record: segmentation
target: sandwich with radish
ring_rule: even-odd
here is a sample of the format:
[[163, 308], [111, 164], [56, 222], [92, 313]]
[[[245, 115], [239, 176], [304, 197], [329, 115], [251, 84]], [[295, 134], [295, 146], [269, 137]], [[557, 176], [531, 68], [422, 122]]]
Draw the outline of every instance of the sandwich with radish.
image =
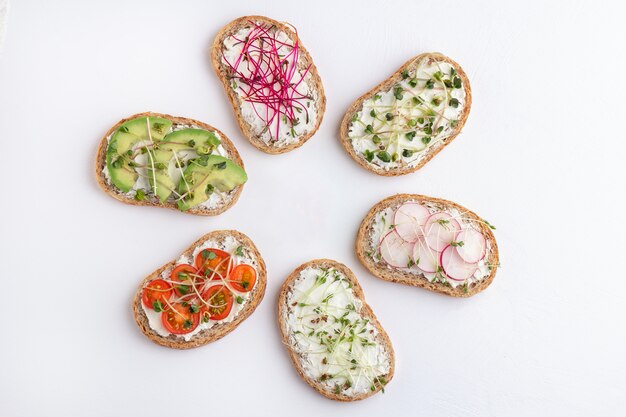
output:
[[414, 194], [400, 194], [385, 199], [373, 207], [362, 222], [357, 235], [356, 252], [360, 260], [371, 273], [382, 279], [420, 287], [457, 297], [468, 297], [474, 295], [488, 287], [495, 277], [499, 262], [498, 247], [492, 231], [495, 227], [471, 211], [451, 201]]

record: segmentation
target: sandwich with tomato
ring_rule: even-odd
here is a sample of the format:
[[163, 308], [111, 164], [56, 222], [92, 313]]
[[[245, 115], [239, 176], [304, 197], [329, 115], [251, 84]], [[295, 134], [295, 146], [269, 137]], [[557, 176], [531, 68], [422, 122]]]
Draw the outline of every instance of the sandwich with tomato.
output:
[[162, 266], [143, 280], [134, 298], [133, 309], [137, 324], [145, 335], [158, 344], [172, 348], [185, 349], [201, 346], [219, 339], [232, 331], [254, 311], [261, 301], [265, 292], [267, 276], [265, 264], [258, 250], [250, 238], [234, 229], [210, 232], [195, 242], [176, 260]]

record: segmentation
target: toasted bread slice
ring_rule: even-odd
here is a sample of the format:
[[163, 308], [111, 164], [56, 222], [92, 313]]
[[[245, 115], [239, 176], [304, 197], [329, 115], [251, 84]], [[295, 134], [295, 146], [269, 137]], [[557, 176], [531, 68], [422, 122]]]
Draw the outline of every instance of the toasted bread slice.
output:
[[[450, 201], [416, 194], [399, 194], [387, 198], [377, 204], [371, 209], [362, 222], [356, 238], [356, 254], [365, 267], [375, 276], [384, 280], [420, 287], [433, 291], [456, 297], [469, 297], [486, 289], [494, 280], [499, 263], [498, 247], [491, 229], [494, 227], [474, 213], [460, 205]], [[402, 260], [402, 265], [391, 266], [381, 251], [384, 238], [389, 234], [398, 231], [396, 211], [407, 203], [416, 203], [428, 209], [431, 214], [442, 212], [450, 214], [448, 219], [459, 224], [464, 230], [473, 229], [484, 236], [484, 252], [480, 261], [476, 262], [475, 274], [463, 281], [451, 279], [443, 268], [447, 263], [442, 262], [441, 251], [431, 250], [436, 263], [429, 265], [427, 273], [420, 268], [414, 252], [410, 252], [408, 260]], [[405, 244], [402, 240], [398, 240], [401, 249]], [[453, 246], [451, 241], [449, 250], [456, 250]], [[467, 263], [470, 272], [473, 264]], [[457, 245], [464, 243], [453, 242]], [[389, 253], [388, 247], [384, 249]]]
[[459, 64], [440, 53], [424, 53], [409, 60], [390, 77], [356, 100], [346, 112], [340, 127], [340, 141], [351, 157], [364, 168], [379, 175], [390, 176], [404, 175], [418, 170], [456, 138], [465, 124], [470, 112], [472, 97], [469, 79]]
[[241, 323], [253, 313], [264, 297], [267, 281], [267, 274], [265, 262], [257, 248], [250, 238], [244, 234], [234, 230], [219, 230], [207, 234], [200, 238], [184, 251], [181, 257], [192, 258], [195, 249], [201, 246], [208, 241], [226, 245], [241, 245], [241, 251], [247, 259], [254, 262], [254, 266], [257, 272], [257, 280], [252, 290], [248, 294], [242, 308], [235, 313], [232, 313], [231, 321], [215, 321], [211, 327], [203, 329], [186, 340], [184, 336], [171, 334], [164, 336], [151, 327], [142, 299], [143, 290], [149, 282], [158, 279], [167, 279], [170, 273], [177, 263], [176, 260], [167, 263], [159, 268], [143, 279], [133, 300], [132, 306], [136, 322], [144, 334], [154, 342], [167, 347], [179, 349], [187, 349], [202, 346], [220, 339], [237, 328]]
[[[98, 148], [95, 164], [95, 172], [97, 181], [101, 188], [109, 195], [118, 200], [131, 205], [161, 207], [179, 210], [176, 203], [172, 201], [168, 201], [162, 202], [155, 198], [147, 198], [140, 201], [128, 193], [124, 193], [112, 184], [105, 174], [107, 149], [111, 136], [118, 130], [121, 125], [130, 120], [142, 117], [158, 117], [171, 120], [176, 125], [183, 125], [206, 130], [217, 133], [220, 137], [221, 143], [229, 158], [241, 167], [245, 169], [243, 161], [234, 145], [226, 135], [215, 127], [200, 121], [188, 118], [172, 116], [165, 114], [150, 112], [145, 112], [133, 115], [121, 120], [109, 129], [101, 141]], [[189, 209], [186, 213], [205, 216], [214, 216], [222, 213], [234, 205], [237, 201], [243, 189], [243, 185], [240, 185], [228, 193], [217, 207], [210, 208], [200, 206]]]
[[[302, 265], [290, 274], [282, 286], [279, 297], [278, 318], [283, 340], [297, 371], [308, 384], [321, 394], [331, 399], [341, 401], [354, 401], [370, 397], [382, 389], [394, 378], [395, 358], [393, 347], [388, 335], [365, 300], [363, 292], [354, 274], [347, 266], [330, 259], [316, 259]], [[303, 287], [309, 287], [313, 281], [316, 288], [303, 294]], [[327, 349], [322, 354], [316, 349], [310, 350], [313, 345]], [[299, 340], [308, 338], [312, 343], [301, 344]], [[300, 327], [307, 328], [306, 333], [299, 331]], [[323, 297], [321, 301], [314, 299]], [[300, 298], [306, 295], [306, 300]]]
[[[235, 113], [237, 121], [243, 133], [255, 147], [269, 154], [281, 154], [302, 146], [318, 130], [323, 118], [326, 106], [326, 98], [321, 79], [310, 55], [302, 44], [294, 27], [263, 16], [243, 16], [229, 23], [218, 33], [212, 47], [212, 60], [214, 68], [226, 91]], [[279, 67], [286, 62], [287, 74], [292, 74], [289, 82], [284, 83], [286, 75], [269, 75], [266, 81], [275, 86], [275, 90], [296, 97], [306, 96], [310, 99], [295, 98], [285, 102], [282, 98], [273, 97], [274, 102], [280, 102], [278, 116], [268, 125], [268, 118], [271, 119], [274, 112], [266, 113], [267, 106], [259, 102], [258, 93], [249, 92], [251, 82], [256, 87], [257, 79], [251, 75], [253, 70], [248, 68], [246, 62], [248, 54], [242, 52], [248, 41], [248, 34], [263, 31], [262, 38], [267, 45], [272, 44], [272, 39], [280, 39], [274, 45], [280, 49], [280, 55], [267, 52], [249, 52], [253, 57], [264, 56], [263, 61], [280, 61]], [[298, 49], [297, 67], [292, 71], [293, 62], [289, 61], [289, 56], [297, 43]], [[233, 39], [239, 35], [243, 38], [240, 43]], [[290, 120], [286, 119], [285, 113], [294, 115], [288, 116]], [[292, 85], [286, 90], [283, 85]], [[240, 67], [235, 66], [241, 61]]]

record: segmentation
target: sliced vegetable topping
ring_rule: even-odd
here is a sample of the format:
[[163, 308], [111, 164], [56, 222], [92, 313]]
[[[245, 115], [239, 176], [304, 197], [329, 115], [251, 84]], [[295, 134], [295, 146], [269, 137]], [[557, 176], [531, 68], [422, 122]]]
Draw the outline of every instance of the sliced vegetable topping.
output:
[[196, 257], [195, 264], [200, 274], [214, 280], [226, 277], [232, 268], [232, 260], [230, 254], [221, 250], [213, 248], [209, 248], [201, 251]]
[[164, 326], [170, 333], [182, 335], [183, 334], [189, 333], [196, 329], [200, 322], [200, 313], [192, 313], [190, 306], [186, 303], [175, 303], [162, 314], [162, 322]]
[[171, 280], [177, 283], [174, 288], [177, 295], [182, 296], [196, 291], [201, 292], [205, 279], [201, 277], [201, 276], [196, 268], [187, 264], [180, 264], [171, 272]]
[[251, 291], [255, 284], [257, 275], [256, 270], [249, 265], [242, 264], [234, 268], [230, 276], [231, 283], [232, 287], [239, 291], [243, 292], [247, 292]]
[[163, 311], [167, 305], [166, 300], [169, 300], [173, 292], [172, 287], [169, 283], [162, 279], [158, 279], [150, 282], [143, 291], [142, 298], [143, 304], [147, 307], [156, 311]]
[[[166, 278], [153, 280], [146, 285], [142, 293], [142, 302], [146, 308], [162, 314], [159, 321], [167, 332], [179, 335], [191, 333], [198, 327], [198, 323], [226, 320], [232, 312], [235, 299], [238, 306], [245, 304], [249, 293], [256, 287], [257, 271], [253, 266], [245, 263], [237, 264], [245, 252], [243, 246], [237, 246], [231, 254], [223, 250], [211, 247], [198, 251], [194, 265], [183, 263], [176, 265]], [[151, 321], [151, 326], [156, 325]]]
[[203, 321], [208, 319], [215, 320], [221, 320], [227, 317], [232, 310], [234, 297], [232, 291], [222, 285], [216, 285], [211, 287], [201, 296], [204, 301], [204, 306], [202, 309], [202, 315]]
[[243, 168], [229, 158], [222, 156], [224, 150], [221, 146], [221, 141], [215, 132], [196, 128], [184, 128], [177, 130], [172, 121], [161, 117], [150, 116], [137, 118], [125, 122], [114, 132], [109, 141], [106, 154], [106, 174], [111, 184], [122, 192], [140, 201], [145, 200], [176, 203], [184, 211], [204, 203], [210, 198], [214, 191], [224, 196], [247, 181], [247, 176]]
[[[381, 260], [391, 267], [414, 270], [424, 275], [427, 279], [448, 283], [448, 279], [459, 282], [465, 282], [482, 269], [491, 269], [492, 265], [488, 265], [483, 261], [487, 253], [487, 241], [477, 226], [482, 222], [483, 226], [492, 227], [489, 223], [469, 217], [465, 218], [459, 213], [450, 213], [441, 209], [433, 209], [416, 202], [406, 202], [393, 211], [381, 213], [378, 221], [384, 226], [383, 233], [379, 238], [373, 237], [373, 242], [379, 242], [378, 252], [373, 260]], [[386, 217], [393, 218], [393, 223], [387, 228]]]

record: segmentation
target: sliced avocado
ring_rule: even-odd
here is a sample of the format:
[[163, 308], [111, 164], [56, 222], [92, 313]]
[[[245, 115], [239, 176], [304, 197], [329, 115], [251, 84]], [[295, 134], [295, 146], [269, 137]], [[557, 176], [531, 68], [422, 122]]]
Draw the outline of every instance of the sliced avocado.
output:
[[215, 155], [205, 155], [195, 160], [188, 165], [178, 185], [178, 193], [186, 196], [177, 202], [180, 210], [185, 211], [198, 205], [207, 200], [215, 188], [223, 192], [229, 192], [236, 187], [243, 184], [247, 181], [247, 175], [244, 169], [231, 160], [221, 156]]
[[147, 117], [143, 117], [127, 121], [121, 125], [111, 138], [107, 148], [106, 161], [112, 183], [123, 192], [129, 192], [139, 177], [132, 165], [134, 156], [132, 148], [139, 142], [147, 140], [160, 141], [169, 131], [173, 122], [169, 120], [157, 117], [150, 117], [149, 121], [151, 128], [148, 136], [148, 124]]
[[[172, 121], [163, 118], [150, 116], [130, 120], [124, 123], [120, 128], [120, 130], [125, 131], [139, 137], [143, 140], [149, 140], [151, 135], [153, 141], [161, 140], [169, 131], [172, 125]], [[149, 137], [147, 128], [148, 124], [147, 119], [148, 119], [151, 127]]]
[[[170, 175], [168, 169], [170, 161], [173, 157], [173, 152], [170, 150], [157, 149], [148, 153], [148, 168], [147, 173], [150, 184], [153, 190], [160, 200], [162, 202], [166, 201], [172, 193], [176, 186]], [[152, 167], [154, 163], [154, 170]]]
[[158, 141], [158, 149], [155, 150], [148, 154], [148, 158], [152, 157], [156, 169], [152, 170], [152, 162], [149, 158], [148, 171], [148, 179], [153, 190], [162, 202], [167, 200], [172, 193], [176, 186], [173, 180], [169, 174], [168, 168], [174, 156], [174, 152], [194, 149], [199, 154], [210, 154], [216, 146], [221, 143], [214, 133], [205, 130], [188, 128], [169, 133], [162, 140]]
[[164, 148], [173, 149], [176, 147], [181, 147], [177, 149], [193, 148], [200, 155], [209, 155], [221, 142], [214, 132], [211, 132], [206, 130], [191, 128], [187, 128], [170, 133], [163, 139], [161, 147]]

